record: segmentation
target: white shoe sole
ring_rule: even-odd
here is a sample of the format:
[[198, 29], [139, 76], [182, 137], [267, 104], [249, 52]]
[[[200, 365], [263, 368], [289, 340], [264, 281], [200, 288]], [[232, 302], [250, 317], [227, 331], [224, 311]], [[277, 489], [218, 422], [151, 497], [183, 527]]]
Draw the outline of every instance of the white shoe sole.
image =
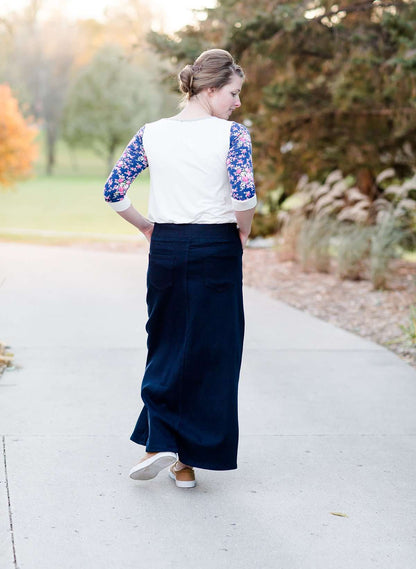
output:
[[137, 480], [147, 480], [156, 477], [160, 471], [176, 462], [177, 460], [177, 455], [172, 452], [160, 452], [139, 463], [132, 468], [129, 473], [130, 478]]
[[180, 481], [176, 479], [176, 477], [169, 468], [169, 477], [173, 480], [175, 481], [177, 487], [186, 488], [196, 487], [196, 482], [195, 480], [191, 481]]

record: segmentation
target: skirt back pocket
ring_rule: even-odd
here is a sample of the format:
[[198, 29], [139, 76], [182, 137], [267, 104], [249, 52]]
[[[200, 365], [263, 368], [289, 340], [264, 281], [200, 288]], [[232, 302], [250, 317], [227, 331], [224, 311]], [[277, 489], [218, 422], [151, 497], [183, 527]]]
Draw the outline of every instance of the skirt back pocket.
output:
[[150, 253], [149, 255], [148, 274], [147, 272], [148, 284], [159, 290], [163, 290], [172, 286], [173, 282], [173, 257], [170, 255], [166, 255], [155, 253]]
[[211, 255], [213, 256], [206, 257], [203, 262], [204, 270], [204, 282], [206, 286], [219, 292], [223, 292], [232, 289], [236, 283], [239, 277], [238, 262], [238, 258], [234, 255], [218, 256], [220, 255]]

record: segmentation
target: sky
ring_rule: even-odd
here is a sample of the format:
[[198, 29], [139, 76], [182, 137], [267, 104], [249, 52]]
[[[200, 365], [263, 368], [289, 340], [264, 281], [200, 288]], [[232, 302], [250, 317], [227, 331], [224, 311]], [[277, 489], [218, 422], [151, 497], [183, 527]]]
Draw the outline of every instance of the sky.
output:
[[[166, 32], [172, 32], [195, 20], [192, 12], [192, 8], [214, 7], [217, 0], [152, 0], [152, 6], [159, 6], [163, 9], [165, 16], [164, 26]], [[72, 18], [91, 18], [100, 19], [106, 7], [116, 4], [120, 4], [120, 0], [43, 0], [45, 6], [51, 10], [55, 7], [64, 7], [67, 15]], [[27, 4], [27, 0], [0, 0], [0, 16], [5, 14], [9, 11], [17, 10]]]

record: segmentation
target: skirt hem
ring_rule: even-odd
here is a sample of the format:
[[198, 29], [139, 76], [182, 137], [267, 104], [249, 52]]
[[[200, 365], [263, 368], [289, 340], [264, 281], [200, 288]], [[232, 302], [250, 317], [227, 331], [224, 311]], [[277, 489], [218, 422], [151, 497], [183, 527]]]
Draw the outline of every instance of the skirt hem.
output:
[[[193, 467], [203, 469], [217, 471], [236, 470], [238, 467], [236, 461], [228, 466], [219, 466], [212, 463], [206, 462], [196, 461], [189, 458], [178, 450], [170, 448], [150, 448], [146, 448], [146, 452], [165, 452], [167, 451], [176, 453], [179, 455], [179, 459], [186, 464]], [[135, 443], [146, 447], [147, 442], [143, 442], [130, 438], [131, 441]]]

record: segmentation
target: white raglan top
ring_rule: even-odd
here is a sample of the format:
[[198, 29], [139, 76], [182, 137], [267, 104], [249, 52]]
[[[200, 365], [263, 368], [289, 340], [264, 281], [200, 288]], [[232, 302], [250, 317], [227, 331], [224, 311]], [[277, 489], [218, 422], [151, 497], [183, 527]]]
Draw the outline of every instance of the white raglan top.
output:
[[127, 209], [131, 203], [126, 193], [132, 182], [144, 168], [150, 167], [150, 188], [148, 218], [151, 222], [166, 223], [221, 223], [236, 222], [235, 211], [241, 211], [255, 207], [257, 202], [253, 174], [251, 143], [249, 131], [243, 124], [210, 116], [197, 119], [183, 119], [165, 118], [143, 125], [129, 143], [107, 179], [104, 191], [104, 198], [114, 210], [121, 211]]

